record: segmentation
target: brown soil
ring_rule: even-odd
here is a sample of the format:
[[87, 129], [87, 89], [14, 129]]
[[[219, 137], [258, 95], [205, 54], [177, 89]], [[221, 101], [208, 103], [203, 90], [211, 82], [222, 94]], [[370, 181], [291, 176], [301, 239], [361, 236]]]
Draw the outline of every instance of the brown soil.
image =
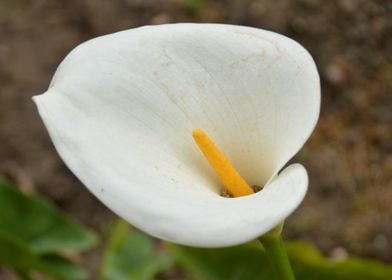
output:
[[[56, 153], [44, 127], [31, 100], [31, 96], [45, 91], [57, 65], [70, 50], [83, 41], [104, 34], [141, 25], [188, 21], [232, 23], [259, 27], [283, 33], [302, 43], [314, 57], [321, 73], [323, 96], [321, 118], [315, 133], [296, 159], [307, 167], [310, 174], [310, 190], [303, 204], [287, 221], [286, 237], [311, 240], [328, 255], [333, 255], [342, 248], [352, 254], [392, 262], [392, 131], [390, 126], [392, 122], [392, 1], [347, 0], [335, 1], [307, 0], [229, 0], [225, 1], [169, 0], [67, 0], [1, 0], [0, 6], [0, 175], [11, 177], [29, 191], [34, 191], [47, 196], [68, 213], [86, 225], [100, 228], [114, 216], [90, 194], [66, 168]], [[97, 265], [96, 254], [88, 257], [91, 270]]]

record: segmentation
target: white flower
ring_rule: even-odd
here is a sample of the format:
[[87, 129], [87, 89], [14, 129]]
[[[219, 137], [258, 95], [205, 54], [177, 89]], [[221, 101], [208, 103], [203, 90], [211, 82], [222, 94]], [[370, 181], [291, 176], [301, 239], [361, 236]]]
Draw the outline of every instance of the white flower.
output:
[[[298, 43], [279, 34], [259, 29], [230, 25], [208, 24], [173, 24], [137, 28], [93, 39], [75, 48], [60, 65], [47, 92], [34, 98], [42, 118], [60, 155], [71, 170], [103, 203], [134, 226], [156, 237], [186, 245], [206, 247], [218, 247], [239, 244], [258, 237], [271, 229], [285, 219], [300, 204], [307, 190], [307, 173], [303, 166], [295, 163], [276, 175], [298, 151], [310, 135], [318, 119], [320, 103], [319, 77], [311, 56]], [[207, 132], [250, 185], [265, 185], [264, 190], [252, 195], [235, 198], [225, 198], [219, 195], [220, 183], [192, 139], [192, 130], [199, 127]]]

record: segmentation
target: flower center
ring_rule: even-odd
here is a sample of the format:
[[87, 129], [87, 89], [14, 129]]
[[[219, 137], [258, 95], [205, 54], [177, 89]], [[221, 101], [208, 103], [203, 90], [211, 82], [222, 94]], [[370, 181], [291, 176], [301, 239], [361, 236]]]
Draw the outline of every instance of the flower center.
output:
[[235, 197], [249, 195], [254, 193], [254, 191], [237, 171], [225, 156], [203, 130], [199, 129], [195, 129], [192, 133], [192, 135], [196, 143], [213, 169], [223, 185], [229, 193], [231, 195]]

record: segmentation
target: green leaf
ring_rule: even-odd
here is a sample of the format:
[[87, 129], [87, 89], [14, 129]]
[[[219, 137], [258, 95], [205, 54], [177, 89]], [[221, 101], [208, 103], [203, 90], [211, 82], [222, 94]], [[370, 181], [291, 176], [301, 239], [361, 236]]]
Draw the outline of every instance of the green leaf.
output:
[[168, 255], [156, 248], [154, 240], [146, 235], [131, 229], [129, 225], [123, 221], [118, 221], [112, 229], [106, 246], [102, 265], [101, 276], [102, 280], [130, 279], [147, 280], [152, 279], [159, 272], [169, 267], [172, 263], [170, 258]]
[[[260, 244], [253, 242], [243, 245], [234, 247], [217, 249], [207, 249], [193, 248], [168, 244], [167, 246], [177, 261], [185, 267], [197, 275], [203, 276], [207, 279], [222, 280], [263, 279], [275, 279], [266, 255]], [[297, 280], [328, 280], [332, 279], [337, 280], [370, 280], [387, 280], [392, 279], [392, 266], [388, 265], [372, 260], [359, 259], [350, 257], [342, 261], [332, 261], [322, 256], [316, 248], [309, 244], [301, 242], [293, 242], [287, 244], [287, 250]]]
[[260, 246], [255, 246], [252, 244], [247, 244], [240, 246], [216, 249], [211, 249], [195, 248], [168, 244], [167, 246], [176, 260], [197, 275], [207, 277], [207, 279], [226, 280], [255, 279], [274, 279], [272, 270], [270, 269], [267, 257], [264, 253]]
[[38, 271], [44, 273], [61, 280], [81, 280], [88, 279], [88, 275], [86, 270], [79, 266], [70, 262], [70, 261], [58, 256], [51, 255], [43, 256], [39, 256], [32, 251], [24, 242], [6, 232], [0, 231], [0, 264], [5, 264], [11, 266], [24, 275], [28, 276], [31, 271]]
[[292, 242], [287, 245], [287, 249], [294, 269], [298, 279], [313, 279], [328, 280], [332, 279], [379, 280], [387, 280], [392, 279], [392, 266], [373, 260], [350, 257], [346, 259], [338, 261], [329, 260], [321, 255], [321, 254], [316, 248], [309, 244], [302, 242]]
[[195, 16], [196, 15], [200, 14], [203, 9], [204, 9], [206, 5], [206, 1], [204, 0], [184, 0], [183, 5], [184, 3], [184, 6], [188, 12]]
[[16, 187], [5, 181], [0, 179], [0, 230], [7, 232], [17, 237], [21, 240], [27, 243], [29, 248], [34, 252], [42, 254], [45, 253], [53, 253], [65, 250], [78, 251], [87, 250], [97, 243], [97, 237], [93, 232], [82, 227], [65, 216], [54, 207], [50, 202], [38, 197], [26, 195], [19, 191]]
[[7, 264], [13, 266], [18, 269], [29, 269], [38, 265], [39, 261], [36, 255], [30, 249], [26, 244], [8, 233], [0, 230], [0, 264]]
[[77, 264], [73, 263], [67, 259], [61, 257], [56, 255], [47, 255], [41, 257], [39, 266], [37, 266], [37, 270], [39, 270], [58, 279], [65, 280], [82, 280], [89, 279], [89, 274], [84, 268]]

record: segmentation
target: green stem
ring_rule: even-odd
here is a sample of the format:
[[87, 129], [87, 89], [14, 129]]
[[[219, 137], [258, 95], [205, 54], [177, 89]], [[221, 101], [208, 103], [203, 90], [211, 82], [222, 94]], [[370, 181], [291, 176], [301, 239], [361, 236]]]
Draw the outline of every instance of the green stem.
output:
[[274, 271], [276, 275], [276, 279], [283, 280], [295, 280], [295, 278], [288, 258], [282, 238], [279, 230], [276, 232], [272, 232], [263, 236], [258, 239], [262, 244], [266, 252]]

